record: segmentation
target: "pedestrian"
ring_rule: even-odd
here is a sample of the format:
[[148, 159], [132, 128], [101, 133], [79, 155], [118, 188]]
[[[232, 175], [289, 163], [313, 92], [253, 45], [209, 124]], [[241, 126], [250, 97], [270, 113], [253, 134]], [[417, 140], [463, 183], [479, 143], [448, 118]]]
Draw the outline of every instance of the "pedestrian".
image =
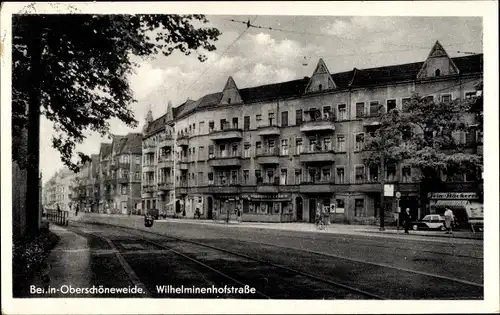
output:
[[452, 224], [454, 216], [452, 210], [448, 208], [447, 207], [444, 213], [445, 221], [445, 226], [446, 230], [445, 234], [453, 234], [452, 231]]
[[407, 207], [403, 215], [403, 223], [405, 231], [404, 232], [405, 234], [409, 234], [409, 228], [411, 225], [411, 220], [410, 209], [408, 208]]
[[238, 222], [241, 223], [241, 211], [239, 207], [238, 206], [237, 212]]
[[76, 207], [75, 214], [75, 216], [78, 216], [79, 208], [78, 204]]

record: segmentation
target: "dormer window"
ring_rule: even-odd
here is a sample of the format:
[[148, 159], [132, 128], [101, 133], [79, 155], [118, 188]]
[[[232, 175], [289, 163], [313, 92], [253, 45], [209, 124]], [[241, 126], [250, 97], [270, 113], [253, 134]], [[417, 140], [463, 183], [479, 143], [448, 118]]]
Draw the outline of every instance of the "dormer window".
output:
[[230, 104], [231, 104], [231, 98], [228, 98], [227, 103]]
[[435, 72], [435, 76], [438, 77], [440, 76], [440, 69], [436, 69]]
[[318, 86], [318, 90], [321, 91], [322, 91], [322, 84], [319, 84]]

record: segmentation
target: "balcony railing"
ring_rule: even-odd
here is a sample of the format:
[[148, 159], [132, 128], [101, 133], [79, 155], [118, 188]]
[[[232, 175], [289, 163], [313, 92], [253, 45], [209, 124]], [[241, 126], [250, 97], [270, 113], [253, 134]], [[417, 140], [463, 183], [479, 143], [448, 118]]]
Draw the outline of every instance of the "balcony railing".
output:
[[184, 135], [179, 135], [176, 140], [177, 144], [177, 145], [182, 146], [188, 146], [189, 144], [189, 136], [186, 134], [182, 134]]
[[156, 186], [153, 184], [147, 184], [143, 185], [143, 191], [146, 192], [154, 192], [156, 190]]
[[279, 127], [275, 124], [262, 124], [258, 126], [258, 132], [259, 136], [278, 136], [280, 135], [280, 131]]
[[230, 154], [232, 155], [219, 154], [217, 155], [209, 156], [208, 162], [209, 166], [215, 167], [236, 166], [240, 166], [241, 164], [241, 153], [242, 152], [239, 151], [235, 152]]
[[330, 146], [326, 146], [310, 146], [305, 149], [300, 155], [300, 161], [304, 163], [327, 162], [334, 163], [334, 156], [335, 150]]
[[158, 189], [161, 190], [169, 190], [173, 189], [173, 182], [171, 181], [162, 181], [158, 183]]
[[330, 177], [326, 177], [328, 178], [320, 179], [311, 179], [311, 178], [301, 181], [300, 185], [299, 190], [302, 193], [329, 193], [333, 190], [331, 190], [331, 186], [335, 183], [334, 179]]
[[279, 164], [279, 157], [280, 153], [279, 148], [275, 147], [277, 148], [265, 149], [258, 150], [257, 149], [256, 156], [257, 163], [262, 164]]
[[211, 130], [209, 134], [210, 134], [210, 138], [215, 141], [222, 140], [241, 139], [242, 137], [242, 132], [241, 128], [236, 127], [232, 127], [228, 124], [226, 124], [222, 126], [221, 130]]
[[327, 117], [317, 118], [311, 118], [308, 120], [303, 121], [300, 127], [300, 131], [303, 132], [325, 131], [334, 131], [335, 129], [335, 117], [333, 116], [325, 116]]

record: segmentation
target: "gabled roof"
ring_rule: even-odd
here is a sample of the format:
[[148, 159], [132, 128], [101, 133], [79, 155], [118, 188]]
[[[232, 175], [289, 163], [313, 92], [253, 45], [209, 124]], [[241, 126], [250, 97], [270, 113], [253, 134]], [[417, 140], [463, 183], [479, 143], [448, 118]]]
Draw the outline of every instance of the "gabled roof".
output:
[[129, 133], [125, 138], [125, 144], [120, 153], [137, 154], [141, 154], [142, 152], [142, 134], [138, 133]]
[[110, 143], [101, 143], [99, 155], [101, 158], [105, 158], [111, 155], [112, 144]]
[[145, 131], [145, 136], [147, 137], [152, 135], [162, 130], [165, 130], [165, 128], [167, 121], [167, 115], [165, 112], [165, 114], [161, 116], [157, 119], [151, 122], [147, 127]]

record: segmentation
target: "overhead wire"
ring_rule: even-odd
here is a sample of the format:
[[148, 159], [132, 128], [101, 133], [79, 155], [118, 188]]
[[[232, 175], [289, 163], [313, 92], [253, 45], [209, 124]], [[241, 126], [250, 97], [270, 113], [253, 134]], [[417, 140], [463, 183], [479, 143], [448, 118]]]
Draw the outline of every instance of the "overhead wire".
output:
[[[248, 31], [250, 27], [248, 25], [247, 28], [229, 45], [226, 48], [202, 73], [197, 77], [197, 79], [192, 82], [184, 91], [188, 91], [192, 86], [200, 80], [207, 71], [211, 69], [216, 62], [221, 59], [230, 48]], [[256, 20], [258, 16], [255, 16], [252, 22], [248, 21], [248, 24], [252, 23]]]

